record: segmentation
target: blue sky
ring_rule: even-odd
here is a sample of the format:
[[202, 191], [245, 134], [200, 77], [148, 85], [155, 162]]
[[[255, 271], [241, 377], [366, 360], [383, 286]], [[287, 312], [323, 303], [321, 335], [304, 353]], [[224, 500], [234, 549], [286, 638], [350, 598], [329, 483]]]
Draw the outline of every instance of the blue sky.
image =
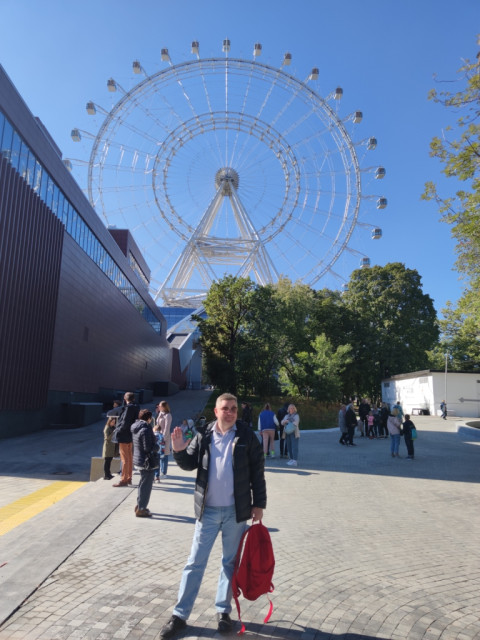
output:
[[[66, 157], [88, 157], [87, 144], [79, 150], [69, 137], [72, 127], [89, 128], [84, 104], [91, 99], [109, 109], [115, 101], [106, 90], [106, 79], [113, 77], [128, 89], [139, 79], [132, 72], [132, 60], [138, 59], [150, 74], [162, 68], [159, 49], [167, 47], [175, 64], [191, 59], [190, 41], [199, 40], [202, 57], [220, 56], [222, 39], [231, 39], [231, 56], [252, 60], [253, 43], [263, 43], [262, 62], [278, 67], [286, 50], [294, 56], [289, 72], [304, 81], [313, 66], [319, 68], [320, 76], [315, 88], [323, 98], [337, 86], [343, 87], [342, 115], [361, 109], [365, 117], [354, 134], [357, 139], [376, 136], [379, 146], [361, 166], [385, 166], [387, 174], [381, 184], [364, 175], [364, 192], [387, 197], [388, 208], [378, 211], [371, 200], [362, 205], [361, 221], [383, 228], [382, 240], [370, 240], [370, 228], [357, 227], [350, 246], [379, 265], [398, 260], [421, 273], [424, 292], [432, 296], [438, 311], [450, 300], [456, 302], [463, 286], [453, 268], [455, 252], [448, 225], [440, 223], [435, 205], [420, 200], [425, 180], [438, 181], [442, 192], [449, 196], [456, 184], [441, 177], [439, 164], [429, 157], [429, 141], [455, 120], [442, 107], [427, 100], [428, 90], [436, 85], [434, 75], [443, 81], [453, 81], [464, 58], [474, 59], [477, 52], [477, 34], [480, 30], [480, 3], [476, 0], [412, 0], [394, 1], [310, 0], [291, 2], [284, 0], [245, 0], [241, 3], [183, 0], [167, 1], [87, 0], [79, 2], [60, 0], [0, 0], [0, 61], [34, 115], [41, 118]], [[359, 257], [347, 252], [333, 267], [347, 280]], [[336, 286], [331, 280], [318, 285]]]

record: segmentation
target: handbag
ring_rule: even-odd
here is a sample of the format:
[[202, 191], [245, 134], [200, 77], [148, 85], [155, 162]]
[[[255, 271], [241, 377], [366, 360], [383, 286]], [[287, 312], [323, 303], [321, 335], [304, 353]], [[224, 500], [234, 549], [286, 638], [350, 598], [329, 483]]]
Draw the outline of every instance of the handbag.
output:
[[284, 427], [284, 432], [288, 435], [290, 435], [294, 433], [296, 428], [295, 422], [294, 421], [290, 421], [286, 423]]
[[415, 427], [412, 427], [411, 430], [411, 438], [412, 440], [417, 439], [417, 431]]

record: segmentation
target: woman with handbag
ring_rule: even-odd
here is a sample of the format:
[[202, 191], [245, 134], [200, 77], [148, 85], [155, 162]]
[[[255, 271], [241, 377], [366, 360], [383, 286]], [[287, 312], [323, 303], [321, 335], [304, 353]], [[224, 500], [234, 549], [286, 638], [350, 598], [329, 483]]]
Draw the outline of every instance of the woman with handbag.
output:
[[151, 494], [154, 478], [155, 468], [158, 468], [160, 461], [158, 451], [158, 447], [151, 423], [152, 414], [147, 408], [140, 411], [138, 420], [131, 427], [134, 449], [133, 464], [140, 472], [140, 478], [138, 489], [137, 504], [135, 508], [135, 513], [137, 517], [151, 517], [151, 513], [147, 507]]
[[291, 404], [288, 407], [288, 413], [282, 421], [284, 428], [283, 437], [286, 439], [287, 443], [289, 457], [288, 466], [297, 466], [298, 450], [298, 443], [300, 436], [299, 423], [300, 419], [295, 405]]

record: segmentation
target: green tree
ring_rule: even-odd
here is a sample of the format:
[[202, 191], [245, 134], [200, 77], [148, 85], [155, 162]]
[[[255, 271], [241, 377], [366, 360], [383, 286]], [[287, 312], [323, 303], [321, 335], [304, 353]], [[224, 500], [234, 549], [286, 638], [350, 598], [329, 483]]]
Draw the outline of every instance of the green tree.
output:
[[274, 294], [274, 288], [270, 285], [265, 286], [256, 286], [250, 299], [250, 306], [247, 316], [245, 329], [242, 336], [242, 347], [238, 354], [238, 374], [239, 388], [246, 394], [256, 394], [262, 396], [274, 394], [279, 390], [277, 377], [278, 365], [278, 346], [281, 341], [282, 331], [281, 325], [282, 315], [279, 308], [279, 303]]
[[441, 333], [441, 340], [432, 350], [428, 352], [430, 369], [443, 369], [445, 362], [445, 354], [448, 354], [448, 369], [452, 371], [467, 371], [471, 372], [480, 371], [480, 340], [476, 318], [466, 315], [449, 303], [443, 311], [443, 317], [439, 322]]
[[375, 398], [379, 396], [381, 379], [385, 376], [403, 373], [422, 369], [428, 366], [427, 350], [432, 349], [438, 339], [439, 334], [435, 310], [432, 299], [422, 291], [421, 279], [417, 271], [408, 269], [402, 263], [390, 263], [383, 267], [376, 266], [369, 269], [361, 269], [354, 271], [350, 279], [348, 292], [345, 293], [343, 299], [355, 317], [355, 324], [352, 334], [353, 364], [350, 368], [354, 375], [354, 382], [357, 393]]
[[455, 132], [450, 126], [445, 129], [442, 135], [434, 138], [430, 146], [430, 155], [438, 159], [443, 166], [442, 171], [444, 175], [455, 180], [459, 187], [452, 196], [441, 195], [434, 182], [427, 182], [422, 198], [429, 200], [434, 200], [438, 205], [443, 221], [451, 225], [452, 236], [457, 240], [456, 250], [458, 257], [456, 265], [458, 271], [466, 277], [468, 285], [467, 291], [460, 301], [459, 306], [462, 312], [476, 321], [478, 335], [480, 331], [480, 299], [479, 295], [480, 277], [480, 58], [474, 63], [467, 61], [459, 71], [460, 90], [456, 92], [431, 90], [429, 97], [457, 116]]
[[213, 384], [232, 393], [237, 393], [238, 366], [239, 354], [245, 346], [249, 315], [256, 284], [248, 278], [239, 278], [232, 276], [227, 276], [220, 281], [212, 283], [204, 304], [207, 316], [205, 320], [197, 316], [201, 337], [201, 342], [206, 364], [207, 375]]
[[[342, 397], [342, 373], [351, 360], [351, 345], [342, 345], [335, 349], [325, 334], [320, 334], [312, 341], [310, 350], [297, 353], [295, 359], [283, 366], [280, 373], [284, 388], [289, 393], [294, 395], [311, 396], [321, 401], [335, 401]], [[296, 371], [292, 376], [292, 369]]]

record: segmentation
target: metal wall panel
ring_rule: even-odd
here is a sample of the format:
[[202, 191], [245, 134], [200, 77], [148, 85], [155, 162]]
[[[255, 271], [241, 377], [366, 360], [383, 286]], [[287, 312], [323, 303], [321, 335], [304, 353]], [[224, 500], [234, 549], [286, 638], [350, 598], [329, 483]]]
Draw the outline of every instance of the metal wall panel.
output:
[[30, 410], [43, 408], [46, 404], [54, 335], [64, 229], [62, 224], [5, 159], [0, 158], [0, 409], [17, 409]]

